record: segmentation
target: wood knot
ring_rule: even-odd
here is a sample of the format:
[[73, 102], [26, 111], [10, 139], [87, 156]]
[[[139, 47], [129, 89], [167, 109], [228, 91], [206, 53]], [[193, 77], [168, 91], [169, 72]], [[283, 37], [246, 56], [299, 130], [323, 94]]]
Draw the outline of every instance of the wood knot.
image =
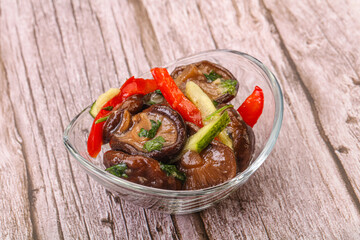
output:
[[348, 115], [348, 117], [346, 121], [346, 123], [355, 124], [359, 123], [358, 122], [357, 118], [352, 116]]
[[338, 152], [347, 154], [349, 151], [349, 149], [344, 146], [340, 146], [337, 150]]
[[163, 231], [162, 226], [158, 224], [156, 226], [156, 231], [160, 233], [164, 232]]
[[114, 225], [113, 219], [111, 217], [109, 213], [108, 212], [107, 218], [103, 218], [100, 220], [103, 225], [106, 225], [112, 228]]
[[352, 80], [355, 85], [360, 85], [360, 80], [353, 77], [351, 77]]

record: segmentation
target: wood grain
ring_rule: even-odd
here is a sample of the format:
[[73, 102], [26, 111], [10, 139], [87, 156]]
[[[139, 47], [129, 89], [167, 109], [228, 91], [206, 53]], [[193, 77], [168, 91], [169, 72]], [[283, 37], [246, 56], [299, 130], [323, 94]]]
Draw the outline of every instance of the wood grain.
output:
[[[358, 47], [360, 36], [359, 3], [355, 1], [300, 1], [296, 2], [264, 0], [258, 1], [183, 1], [80, 1], [76, 0], [58, 1], [21, 1], [0, 0], [0, 120], [6, 123], [6, 128], [0, 128], [1, 143], [0, 180], [2, 195], [0, 199], [0, 239], [7, 239], [271, 239], [358, 239], [360, 235], [360, 176], [360, 146], [359, 142], [360, 130], [360, 64]], [[84, 174], [62, 145], [62, 132], [71, 119], [82, 109], [108, 88], [118, 86], [128, 77], [187, 55], [213, 48], [227, 48], [246, 52], [260, 59], [275, 73], [282, 86], [285, 102], [285, 112], [282, 130], [274, 151], [257, 173], [239, 190], [217, 205], [200, 213], [181, 216], [171, 216], [142, 209], [111, 195], [101, 186]]]

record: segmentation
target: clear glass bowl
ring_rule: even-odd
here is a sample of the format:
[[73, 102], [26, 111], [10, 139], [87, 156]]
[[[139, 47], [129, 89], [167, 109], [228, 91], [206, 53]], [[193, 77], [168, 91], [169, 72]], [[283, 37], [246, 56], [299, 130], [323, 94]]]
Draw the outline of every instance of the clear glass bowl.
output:
[[[258, 60], [244, 53], [231, 50], [214, 50], [201, 53], [188, 57], [177, 60], [165, 67], [171, 72], [177, 66], [205, 60], [217, 63], [225, 67], [236, 77], [240, 84], [239, 91], [236, 98], [230, 102], [237, 108], [254, 89], [256, 85], [263, 89], [265, 102], [263, 112], [257, 123], [253, 128], [256, 139], [255, 151], [251, 162], [246, 170], [236, 175], [236, 177], [222, 184], [201, 190], [179, 191], [158, 189], [144, 186], [127, 181], [110, 174], [104, 170], [105, 168], [102, 162], [103, 153], [110, 148], [106, 144], [96, 159], [90, 157], [87, 151], [87, 140], [89, 132], [93, 119], [88, 112], [91, 106], [88, 106], [73, 119], [65, 130], [63, 138], [66, 147], [85, 171], [85, 172], [111, 192], [132, 203], [142, 207], [168, 213], [183, 214], [195, 212], [208, 208], [217, 202], [225, 198], [232, 192], [237, 189], [248, 180], [251, 175], [260, 167], [268, 156], [273, 148], [278, 136], [281, 126], [283, 115], [283, 98], [280, 86], [274, 75]], [[147, 74], [138, 75], [138, 77], [151, 78], [150, 70]]]

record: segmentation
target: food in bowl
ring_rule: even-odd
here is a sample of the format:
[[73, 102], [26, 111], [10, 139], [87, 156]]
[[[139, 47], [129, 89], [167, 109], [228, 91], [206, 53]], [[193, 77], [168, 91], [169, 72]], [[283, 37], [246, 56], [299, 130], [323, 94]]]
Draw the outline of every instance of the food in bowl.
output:
[[89, 156], [95, 157], [99, 154], [102, 144], [109, 144], [111, 150], [104, 153], [103, 160], [107, 172], [129, 181], [150, 187], [174, 190], [193, 190], [206, 188], [218, 185], [235, 177], [237, 173], [246, 169], [250, 162], [255, 148], [255, 138], [252, 128], [261, 114], [264, 102], [262, 90], [256, 86], [254, 91], [237, 110], [229, 103], [236, 95], [239, 88], [239, 83], [229, 71], [220, 65], [207, 61], [201, 61], [182, 66], [178, 66], [170, 75], [165, 68], [155, 68], [151, 70], [154, 79], [129, 78], [119, 89], [112, 89], [100, 96], [91, 108], [90, 113], [95, 118], [87, 142]]

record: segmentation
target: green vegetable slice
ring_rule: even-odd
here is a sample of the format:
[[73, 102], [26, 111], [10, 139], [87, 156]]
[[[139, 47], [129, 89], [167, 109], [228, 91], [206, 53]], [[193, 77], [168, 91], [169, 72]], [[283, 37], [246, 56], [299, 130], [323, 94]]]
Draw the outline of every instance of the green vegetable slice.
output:
[[215, 116], [217, 116], [215, 115], [219, 116], [221, 112], [222, 112], [228, 108], [233, 108], [233, 105], [226, 105], [221, 108], [212, 113], [205, 118], [204, 121], [208, 121], [209, 120]]
[[91, 115], [91, 116], [95, 118], [105, 104], [106, 103], [118, 94], [119, 94], [120, 90], [121, 89], [115, 88], [110, 88], [108, 91], [100, 95], [96, 101], [94, 103], [91, 108], [89, 112]]
[[128, 176], [125, 172], [127, 168], [127, 165], [125, 163], [122, 163], [115, 165], [106, 169], [106, 171], [118, 177], [124, 178], [128, 178]]
[[[205, 122], [207, 121], [206, 117], [212, 114], [217, 111], [216, 107], [215, 107], [213, 102], [208, 96], [198, 85], [191, 81], [187, 81], [185, 88], [185, 93], [186, 95], [194, 104], [200, 111], [204, 121]], [[220, 141], [226, 145], [231, 148], [233, 148], [233, 143], [229, 136], [228, 135], [224, 129], [218, 136]]]
[[199, 153], [210, 144], [210, 143], [230, 122], [230, 118], [227, 112], [224, 112], [221, 116], [216, 118], [203, 127], [196, 133], [189, 138], [189, 140], [185, 146], [184, 150], [190, 150], [195, 151]]

